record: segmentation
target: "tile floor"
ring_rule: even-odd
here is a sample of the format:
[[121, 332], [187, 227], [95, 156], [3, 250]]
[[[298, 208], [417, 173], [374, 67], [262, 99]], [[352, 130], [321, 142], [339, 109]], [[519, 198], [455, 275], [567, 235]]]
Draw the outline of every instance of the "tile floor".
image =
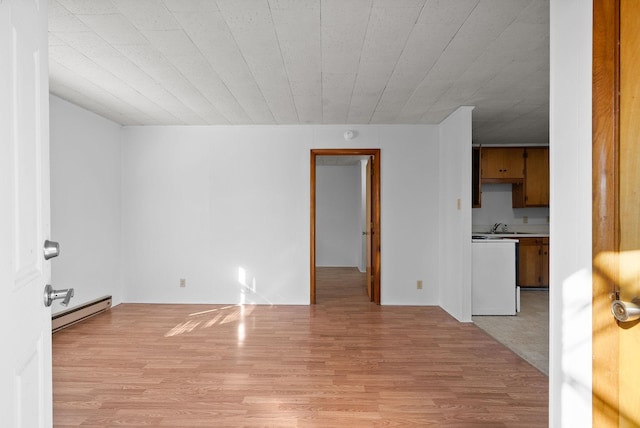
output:
[[548, 290], [521, 290], [521, 312], [516, 316], [472, 316], [475, 324], [497, 340], [502, 343], [542, 372], [548, 375], [549, 335], [549, 297]]

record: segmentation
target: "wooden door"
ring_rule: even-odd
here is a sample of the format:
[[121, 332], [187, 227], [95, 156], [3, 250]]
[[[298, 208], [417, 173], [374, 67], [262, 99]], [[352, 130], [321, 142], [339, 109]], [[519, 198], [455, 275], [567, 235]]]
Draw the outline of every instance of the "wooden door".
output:
[[43, 258], [43, 243], [49, 237], [50, 223], [49, 198], [49, 164], [47, 18], [46, 1], [28, 0], [0, 0], [0, 177], [0, 284], [3, 302], [0, 319], [3, 330], [0, 357], [0, 425], [10, 427], [52, 427], [51, 312], [44, 304], [43, 294], [45, 286], [50, 279], [50, 265]]
[[[640, 299], [640, 122], [640, 4], [637, 0], [622, 0], [620, 12], [620, 94], [619, 189], [619, 224], [620, 236], [619, 253], [623, 258], [618, 264], [620, 300], [633, 301]], [[620, 365], [619, 373], [620, 377], [619, 395], [620, 399], [620, 426], [640, 426], [640, 325], [635, 322], [620, 326], [620, 347], [619, 351]]]
[[526, 150], [527, 156], [525, 162], [526, 166], [525, 183], [524, 187], [525, 191], [525, 206], [549, 206], [549, 152], [547, 148], [529, 148]]
[[372, 196], [371, 192], [372, 186], [372, 174], [373, 170], [372, 166], [373, 160], [371, 156], [367, 161], [366, 166], [366, 182], [365, 191], [366, 195], [365, 218], [366, 248], [366, 275], [367, 291], [370, 301], [373, 301], [373, 282], [374, 276], [372, 271], [373, 267], [373, 249], [372, 247], [373, 243], [372, 200]]
[[640, 322], [616, 322], [611, 313], [611, 300], [617, 296], [624, 301], [633, 301], [640, 296], [640, 148], [638, 142], [640, 138], [640, 74], [640, 3], [636, 0], [595, 0], [594, 5], [593, 122], [593, 305], [593, 427], [640, 427], [640, 395], [637, 388], [640, 383], [640, 366], [637, 359], [640, 354]]

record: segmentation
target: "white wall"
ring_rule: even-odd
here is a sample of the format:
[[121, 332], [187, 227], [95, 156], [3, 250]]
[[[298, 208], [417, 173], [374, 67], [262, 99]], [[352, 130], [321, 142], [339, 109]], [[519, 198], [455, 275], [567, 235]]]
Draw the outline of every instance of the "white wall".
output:
[[367, 209], [367, 165], [370, 160], [360, 160], [360, 202], [359, 225], [359, 229], [361, 233], [360, 238], [360, 250], [358, 262], [358, 267], [361, 272], [366, 272], [367, 264], [367, 235], [362, 235], [362, 232], [368, 231], [369, 226], [367, 223], [367, 217], [366, 213]]
[[[121, 147], [120, 142], [121, 126], [58, 98], [50, 96], [50, 155], [51, 177], [51, 235], [53, 240], [61, 242], [61, 256], [52, 260], [52, 285], [57, 289], [73, 287], [76, 293], [69, 308], [106, 295], [112, 295], [114, 305], [122, 301], [120, 181]], [[57, 312], [68, 309], [55, 302], [52, 311]]]
[[471, 322], [471, 234], [472, 230], [471, 195], [471, 151], [472, 131], [471, 124], [473, 107], [460, 107], [440, 124], [440, 146], [439, 157], [441, 166], [439, 176], [440, 186], [439, 199], [439, 217], [440, 277], [440, 306], [461, 322]]
[[362, 272], [367, 272], [367, 245], [368, 241], [367, 236], [361, 234], [369, 230], [369, 225], [367, 222], [367, 198], [368, 194], [367, 187], [367, 166], [370, 160], [360, 160], [360, 223], [358, 227], [360, 228], [360, 256], [358, 262], [358, 269]]
[[[439, 192], [438, 159], [439, 126], [228, 126], [224, 127], [126, 127], [123, 131], [123, 237], [126, 302], [262, 303], [309, 304], [309, 161], [311, 148], [381, 148], [382, 261], [381, 282], [383, 304], [438, 304], [438, 213], [437, 204]], [[357, 130], [358, 137], [346, 144], [342, 135], [346, 129]], [[244, 269], [247, 287], [239, 283], [239, 268]], [[416, 290], [417, 279], [424, 279], [424, 290]], [[179, 278], [186, 278], [186, 288], [179, 288]]]
[[473, 208], [472, 213], [472, 224], [481, 226], [492, 225], [498, 222], [509, 225], [515, 226], [514, 231], [518, 227], [525, 225], [524, 218], [526, 215], [528, 227], [534, 225], [548, 225], [549, 215], [549, 207], [521, 208], [512, 208], [512, 184], [497, 184], [490, 183], [482, 185], [482, 208]]
[[551, 73], [550, 102], [551, 219], [550, 266], [550, 427], [591, 427], [591, 339], [592, 331], [591, 312], [592, 308], [591, 255], [592, 238], [591, 233], [592, 191], [591, 156], [592, 124], [591, 120], [592, 82], [592, 2], [581, 0], [552, 0], [550, 10], [551, 25], [550, 58]]
[[317, 165], [316, 170], [316, 266], [358, 266], [360, 260], [361, 240], [360, 217], [362, 193], [361, 184], [361, 167], [359, 163], [355, 165]]

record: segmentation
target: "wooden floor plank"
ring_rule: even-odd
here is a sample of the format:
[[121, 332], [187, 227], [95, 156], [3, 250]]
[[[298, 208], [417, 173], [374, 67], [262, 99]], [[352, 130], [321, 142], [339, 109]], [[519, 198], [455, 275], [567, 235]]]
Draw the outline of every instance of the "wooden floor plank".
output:
[[318, 268], [316, 306], [156, 305], [125, 304], [53, 335], [54, 423], [56, 427], [156, 426], [195, 427], [430, 427], [542, 427], [547, 425], [548, 399], [546, 376], [472, 324], [460, 324], [440, 308], [377, 306], [367, 302], [364, 276], [353, 268]]

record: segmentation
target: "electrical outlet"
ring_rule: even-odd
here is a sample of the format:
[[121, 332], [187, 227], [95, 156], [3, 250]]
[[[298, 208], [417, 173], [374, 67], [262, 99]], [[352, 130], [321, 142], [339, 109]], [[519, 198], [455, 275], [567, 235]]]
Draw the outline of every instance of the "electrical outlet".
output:
[[182, 288], [186, 287], [186, 279], [184, 278], [180, 278], [179, 283], [180, 287]]
[[523, 216], [523, 224], [527, 224], [528, 222], [528, 216]]
[[422, 280], [418, 280], [417, 283], [417, 289], [419, 290], [423, 289], [423, 282]]

